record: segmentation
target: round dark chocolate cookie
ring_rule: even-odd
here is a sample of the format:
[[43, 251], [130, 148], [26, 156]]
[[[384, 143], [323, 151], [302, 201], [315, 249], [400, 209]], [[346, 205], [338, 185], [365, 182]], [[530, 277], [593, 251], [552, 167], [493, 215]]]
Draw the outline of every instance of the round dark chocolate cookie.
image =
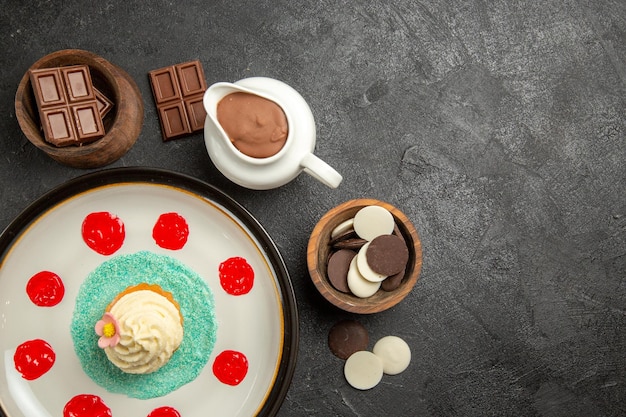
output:
[[349, 267], [352, 260], [357, 253], [351, 250], [343, 249], [331, 254], [328, 261], [327, 268], [327, 276], [332, 286], [339, 291], [345, 293], [349, 293], [350, 291], [347, 282], [347, 276]]
[[382, 282], [381, 287], [384, 291], [390, 292], [396, 290], [400, 285], [407, 269], [404, 268], [398, 273], [388, 277]]
[[357, 238], [352, 238], [338, 241], [331, 246], [335, 249], [348, 249], [357, 251], [367, 243], [367, 241], [363, 239]]
[[344, 231], [331, 239], [330, 241], [330, 245], [333, 246], [338, 242], [349, 239], [357, 238], [358, 237], [352, 228], [348, 230]]
[[393, 234], [397, 236], [402, 239], [405, 243], [406, 245], [406, 241], [400, 229], [397, 224], [395, 224]]
[[381, 235], [372, 240], [367, 248], [366, 257], [367, 263], [372, 270], [379, 274], [389, 276], [399, 273], [406, 266], [409, 256], [409, 252], [404, 240], [396, 235]]
[[329, 348], [334, 355], [345, 360], [356, 352], [366, 350], [369, 344], [369, 336], [366, 328], [360, 323], [354, 320], [343, 320], [336, 323], [329, 331], [328, 340]]

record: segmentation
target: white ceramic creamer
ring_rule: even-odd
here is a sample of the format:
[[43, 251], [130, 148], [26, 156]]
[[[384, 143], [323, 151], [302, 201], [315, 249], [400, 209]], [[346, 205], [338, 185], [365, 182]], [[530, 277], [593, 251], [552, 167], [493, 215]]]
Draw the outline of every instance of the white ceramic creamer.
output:
[[[212, 162], [230, 180], [246, 188], [262, 190], [276, 188], [289, 182], [303, 171], [330, 187], [336, 188], [342, 180], [342, 176], [333, 168], [313, 154], [316, 141], [316, 128], [312, 113], [307, 103], [297, 91], [281, 81], [264, 77], [251, 77], [233, 83], [221, 82], [211, 85], [204, 94], [203, 102], [207, 115], [204, 130], [205, 145]], [[226, 95], [238, 92], [253, 94], [272, 101], [282, 109], [287, 119], [288, 127], [288, 135], [284, 146], [277, 154], [263, 158], [257, 158], [246, 155], [235, 147], [218, 121], [217, 114], [217, 105]]]

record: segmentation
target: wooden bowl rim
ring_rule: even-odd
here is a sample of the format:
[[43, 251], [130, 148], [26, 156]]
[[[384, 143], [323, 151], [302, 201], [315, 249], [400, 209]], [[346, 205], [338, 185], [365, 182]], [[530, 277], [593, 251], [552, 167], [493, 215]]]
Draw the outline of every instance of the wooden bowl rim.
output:
[[[419, 278], [422, 264], [422, 250], [420, 238], [413, 224], [403, 212], [389, 203], [380, 200], [368, 198], [361, 198], [347, 201], [331, 209], [325, 213], [315, 226], [310, 236], [307, 248], [307, 263], [311, 279], [320, 294], [332, 304], [346, 311], [361, 314], [369, 314], [384, 311], [396, 305], [404, 299], [412, 290]], [[390, 211], [409, 246], [411, 256], [407, 265], [407, 272], [400, 287], [394, 291], [388, 292], [380, 290], [373, 296], [368, 298], [360, 298], [353, 295], [340, 292], [332, 286], [326, 276], [325, 261], [322, 268], [320, 268], [322, 248], [328, 242], [329, 236], [322, 236], [322, 232], [326, 228], [328, 223], [333, 222], [332, 226], [326, 229], [331, 230], [342, 221], [353, 216], [359, 209], [370, 205], [378, 205]]]

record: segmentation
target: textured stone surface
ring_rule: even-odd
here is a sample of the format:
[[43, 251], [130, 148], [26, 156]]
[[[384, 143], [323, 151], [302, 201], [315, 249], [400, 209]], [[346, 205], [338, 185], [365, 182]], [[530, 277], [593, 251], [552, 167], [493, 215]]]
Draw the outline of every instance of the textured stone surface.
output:
[[[266, 1], [186, 1], [183, 9], [176, 1], [28, 2], [0, 0], [0, 107], [0, 185], [0, 228], [4, 228], [30, 202], [53, 187], [85, 172], [60, 166], [31, 145], [22, 135], [14, 115], [13, 100], [19, 79], [33, 62], [52, 51], [71, 47], [90, 50], [121, 66], [136, 80], [146, 103], [144, 128], [135, 146], [113, 166], [154, 166], [184, 172], [217, 185], [247, 207], [267, 229], [284, 256], [296, 290], [301, 318], [301, 343], [297, 371], [280, 416], [411, 416], [617, 416], [626, 414], [626, 3], [620, 0], [526, 0]], [[202, 61], [208, 83], [265, 75], [283, 80], [301, 92], [313, 110], [318, 130], [317, 154], [344, 174], [344, 183], [332, 191], [304, 175], [278, 189], [259, 193], [235, 186], [218, 173], [206, 154], [201, 135], [162, 144], [156, 111], [151, 101], [147, 71], [191, 59]], [[410, 344], [414, 360], [404, 373], [386, 379], [371, 392], [351, 389], [342, 376], [343, 363], [326, 346], [327, 331], [337, 320], [353, 317], [328, 306], [316, 293], [307, 275], [305, 250], [309, 232], [326, 210], [350, 198], [373, 197], [395, 204], [412, 219], [423, 241], [424, 263], [421, 279], [405, 302], [383, 313], [361, 318], [373, 340], [394, 333]]]

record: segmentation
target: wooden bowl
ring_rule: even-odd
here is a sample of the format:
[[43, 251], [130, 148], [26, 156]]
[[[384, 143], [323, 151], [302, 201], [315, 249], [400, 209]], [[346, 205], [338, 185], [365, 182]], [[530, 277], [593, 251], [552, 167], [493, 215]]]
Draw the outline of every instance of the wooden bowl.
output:
[[15, 109], [17, 120], [24, 134], [29, 141], [59, 163], [78, 168], [97, 168], [114, 162], [127, 152], [138, 138], [143, 122], [144, 107], [140, 92], [134, 80], [124, 71], [96, 54], [84, 50], [68, 49], [52, 53], [38, 60], [29, 69], [49, 68], [73, 65], [88, 65], [94, 86], [115, 104], [103, 120], [105, 136], [91, 143], [75, 146], [57, 147], [48, 143], [45, 139], [41, 127], [40, 119], [28, 71], [21, 79], [15, 97]]
[[[373, 199], [354, 199], [346, 202], [328, 211], [319, 221], [313, 230], [308, 243], [307, 254], [307, 262], [310, 276], [317, 289], [323, 297], [334, 305], [346, 311], [361, 314], [369, 314], [384, 311], [394, 306], [404, 299], [410, 292], [419, 278], [422, 264], [422, 252], [420, 239], [414, 226], [400, 210], [388, 203]], [[329, 243], [332, 230], [342, 222], [351, 218], [362, 208], [371, 205], [378, 205], [388, 210], [394, 217], [396, 224], [407, 244], [409, 251], [409, 258], [404, 277], [399, 287], [393, 291], [389, 292], [379, 289], [372, 297], [362, 298], [336, 290], [327, 278], [327, 262], [331, 249]]]

